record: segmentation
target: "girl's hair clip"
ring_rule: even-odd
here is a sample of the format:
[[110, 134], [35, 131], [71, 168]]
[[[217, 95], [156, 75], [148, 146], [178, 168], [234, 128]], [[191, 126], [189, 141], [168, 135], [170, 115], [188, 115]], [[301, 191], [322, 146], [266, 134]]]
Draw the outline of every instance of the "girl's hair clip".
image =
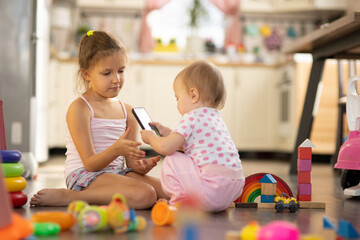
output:
[[89, 36], [93, 35], [93, 30], [89, 30], [87, 33], [87, 36]]

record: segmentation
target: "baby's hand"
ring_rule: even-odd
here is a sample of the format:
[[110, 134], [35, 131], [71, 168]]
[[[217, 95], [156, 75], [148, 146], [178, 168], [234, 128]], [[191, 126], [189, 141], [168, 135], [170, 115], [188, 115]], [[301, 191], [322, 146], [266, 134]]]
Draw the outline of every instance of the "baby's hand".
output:
[[155, 126], [159, 131], [162, 137], [164, 137], [168, 136], [171, 132], [172, 130], [169, 128], [165, 126], [164, 126], [158, 122], [151, 122], [150, 125]]
[[155, 132], [151, 130], [142, 130], [140, 131], [141, 137], [144, 143], [149, 144], [150, 144], [150, 138], [155, 135]]
[[133, 170], [135, 172], [144, 175], [148, 173], [152, 168], [156, 166], [158, 161], [159, 161], [161, 157], [159, 156], [155, 156], [157, 157], [154, 157], [146, 159], [138, 160], [134, 163]]

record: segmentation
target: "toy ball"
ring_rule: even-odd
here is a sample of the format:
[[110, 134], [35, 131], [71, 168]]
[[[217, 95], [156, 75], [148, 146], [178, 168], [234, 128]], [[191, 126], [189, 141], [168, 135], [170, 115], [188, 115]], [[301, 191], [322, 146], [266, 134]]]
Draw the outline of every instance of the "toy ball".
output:
[[258, 236], [258, 240], [299, 240], [300, 238], [300, 232], [298, 228], [293, 224], [289, 222], [283, 221], [275, 221], [266, 225], [260, 229]]
[[250, 223], [241, 230], [240, 235], [241, 239], [253, 240], [257, 240], [258, 233], [260, 229], [260, 225], [255, 221], [251, 221]]
[[107, 226], [107, 215], [106, 208], [101, 208], [97, 206], [89, 206], [81, 211], [78, 216], [78, 224], [82, 232], [92, 232], [102, 230], [106, 228]]

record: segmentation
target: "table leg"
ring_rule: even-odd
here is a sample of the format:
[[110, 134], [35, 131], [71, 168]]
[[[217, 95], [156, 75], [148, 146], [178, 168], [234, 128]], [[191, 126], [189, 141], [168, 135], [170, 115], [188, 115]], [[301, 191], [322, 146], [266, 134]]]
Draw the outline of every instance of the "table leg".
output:
[[302, 114], [298, 129], [298, 132], [293, 152], [291, 156], [290, 169], [290, 174], [297, 174], [297, 150], [299, 146], [306, 138], [310, 138], [310, 135], [314, 116], [313, 115], [313, 111], [319, 82], [320, 82], [322, 75], [325, 62], [326, 58], [321, 58], [317, 59], [314, 59], [312, 65], [308, 85], [304, 103], [303, 108]]

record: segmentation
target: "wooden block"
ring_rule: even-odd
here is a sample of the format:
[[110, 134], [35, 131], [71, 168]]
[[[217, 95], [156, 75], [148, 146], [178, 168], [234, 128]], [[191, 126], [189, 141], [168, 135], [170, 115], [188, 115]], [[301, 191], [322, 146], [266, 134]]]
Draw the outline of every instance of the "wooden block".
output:
[[232, 202], [228, 208], [235, 208], [235, 206], [236, 206], [234, 202]]
[[258, 203], [258, 208], [265, 209], [275, 209], [275, 203]]
[[321, 231], [320, 229], [319, 235], [321, 235], [324, 239], [329, 240], [336, 240], [337, 236], [337, 234], [335, 230], [336, 229], [322, 229]]
[[273, 203], [274, 201], [274, 195], [261, 195], [261, 203]]
[[238, 208], [256, 208], [258, 207], [258, 203], [235, 203], [235, 207]]
[[311, 183], [301, 183], [303, 184], [298, 184], [297, 194], [300, 195], [310, 195], [312, 194], [311, 187]]
[[298, 159], [297, 162], [297, 168], [298, 172], [303, 171], [311, 171], [311, 168], [312, 160], [306, 160]]
[[297, 200], [300, 201], [311, 201], [311, 195], [297, 195]]
[[261, 183], [261, 194], [264, 195], [276, 195], [276, 184], [272, 183]]
[[314, 209], [325, 209], [326, 205], [324, 202], [319, 202], [303, 201], [299, 201], [299, 208]]
[[311, 171], [299, 171], [298, 174], [298, 183], [311, 183]]
[[240, 231], [227, 231], [225, 235], [225, 239], [228, 240], [241, 240], [240, 233]]
[[306, 160], [312, 159], [312, 148], [308, 147], [298, 147], [298, 159], [308, 159]]

